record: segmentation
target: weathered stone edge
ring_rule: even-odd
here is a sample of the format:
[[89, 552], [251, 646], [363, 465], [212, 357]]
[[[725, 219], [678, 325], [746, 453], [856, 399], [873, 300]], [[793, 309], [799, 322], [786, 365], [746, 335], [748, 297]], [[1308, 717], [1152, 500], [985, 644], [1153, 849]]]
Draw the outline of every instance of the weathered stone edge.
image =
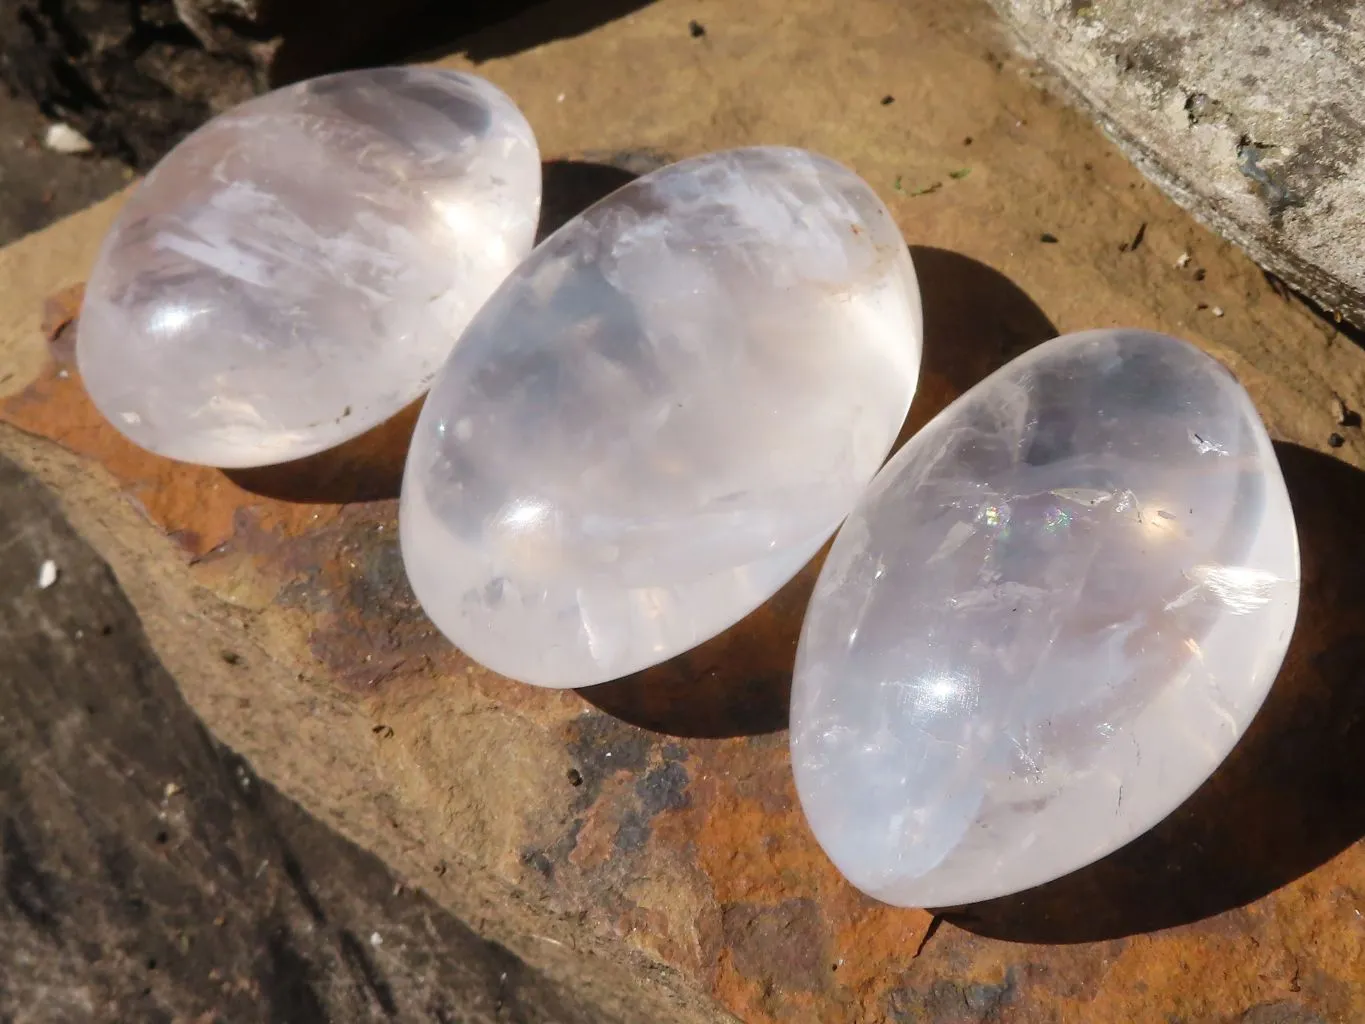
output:
[[1156, 153], [1125, 128], [1105, 104], [1088, 93], [1075, 78], [1075, 71], [1060, 60], [1053, 60], [1041, 53], [1029, 24], [1016, 15], [1011, 0], [990, 0], [1019, 51], [1047, 70], [1053, 88], [1092, 117], [1104, 132], [1145, 176], [1204, 225], [1243, 249], [1259, 266], [1305, 296], [1330, 315], [1365, 330], [1365, 291], [1355, 289], [1321, 268], [1278, 245], [1255, 228], [1221, 212], [1217, 205], [1204, 198], [1189, 180], [1170, 168]]

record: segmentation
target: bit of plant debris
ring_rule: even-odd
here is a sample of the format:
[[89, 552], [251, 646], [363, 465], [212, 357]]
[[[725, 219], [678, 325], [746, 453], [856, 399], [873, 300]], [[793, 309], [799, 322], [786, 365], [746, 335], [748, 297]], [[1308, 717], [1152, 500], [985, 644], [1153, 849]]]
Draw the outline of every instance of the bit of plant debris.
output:
[[1139, 227], [1133, 239], [1129, 242], [1120, 243], [1119, 251], [1124, 252], [1129, 252], [1136, 251], [1142, 244], [1145, 238], [1145, 234], [1147, 229], [1147, 223], [1143, 222]]

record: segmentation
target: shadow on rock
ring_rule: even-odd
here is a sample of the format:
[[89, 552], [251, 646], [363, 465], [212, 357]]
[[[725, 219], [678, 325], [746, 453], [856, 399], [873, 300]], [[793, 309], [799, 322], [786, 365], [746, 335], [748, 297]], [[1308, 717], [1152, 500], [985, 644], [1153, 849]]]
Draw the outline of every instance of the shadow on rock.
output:
[[1057, 335], [1057, 329], [1037, 304], [1005, 275], [976, 260], [956, 252], [924, 246], [909, 247], [922, 294], [925, 344], [919, 384], [909, 415], [895, 447], [899, 447], [953, 400], [1018, 355]]
[[587, 702], [630, 724], [672, 736], [716, 738], [774, 733], [787, 726], [794, 657], [803, 618], [824, 554], [824, 549], [799, 574], [759, 608], [716, 637], [664, 663], [614, 681], [577, 691]]
[[420, 398], [386, 421], [337, 447], [301, 459], [269, 466], [224, 471], [225, 475], [241, 488], [262, 496], [285, 501], [312, 504], [341, 504], [396, 499], [400, 492], [406, 455], [424, 400]]
[[624, 185], [635, 179], [637, 175], [608, 161], [568, 160], [549, 160], [542, 164], [542, 198], [540, 222], [537, 234], [537, 244], [556, 231], [575, 216]]
[[[515, 54], [556, 40], [578, 36], [649, 5], [652, 0], [507, 0], [475, 0], [458, 4], [434, 3], [429, 0], [399, 0], [401, 7], [413, 12], [410, 17], [388, 21], [391, 28], [353, 62], [363, 64], [404, 63], [462, 53], [475, 63]], [[280, 75], [298, 75], [300, 71], [319, 63], [307, 54], [308, 33], [302, 33], [293, 41], [299, 48], [299, 55], [283, 53], [277, 58]], [[686, 21], [679, 26], [679, 46], [691, 43]]]
[[1189, 800], [1149, 832], [1094, 865], [1024, 893], [945, 912], [946, 919], [977, 934], [1024, 942], [1070, 943], [1110, 939], [1193, 922], [1256, 900], [1321, 865], [1365, 835], [1365, 801], [1360, 800], [1359, 781], [1365, 774], [1365, 685], [1365, 547], [1360, 542], [1359, 510], [1365, 506], [1365, 473], [1329, 456], [1282, 442], [1276, 448], [1293, 502], [1302, 549], [1302, 595], [1296, 631], [1280, 674], [1259, 714], [1225, 763]]

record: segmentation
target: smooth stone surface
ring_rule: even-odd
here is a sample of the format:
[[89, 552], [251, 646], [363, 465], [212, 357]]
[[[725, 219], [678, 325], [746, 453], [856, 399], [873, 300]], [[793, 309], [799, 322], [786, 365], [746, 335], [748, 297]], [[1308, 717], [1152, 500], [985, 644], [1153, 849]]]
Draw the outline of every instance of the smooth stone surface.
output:
[[922, 331], [919, 293], [906, 245], [884, 205], [860, 178], [826, 158], [793, 148], [753, 148], [716, 153], [663, 168], [620, 189], [545, 241], [490, 300], [455, 349], [426, 403], [409, 454], [401, 505], [402, 548], [413, 588], [436, 625], [470, 656], [510, 678], [567, 688], [602, 682], [665, 660], [715, 635], [768, 598], [816, 552], [855, 503], [897, 437], [918, 379]]
[[797, 787], [805, 813], [822, 846], [849, 880], [873, 897], [898, 905], [950, 906], [1008, 894], [1060, 876], [1111, 852], [1167, 815], [1208, 777], [1245, 731], [1279, 670], [1296, 617], [1299, 583], [1298, 547], [1292, 510], [1271, 443], [1246, 393], [1222, 366], [1186, 342], [1147, 332], [1120, 330], [1073, 334], [1041, 345], [993, 374], [936, 417], [887, 464], [840, 532], [819, 577], [800, 641], [793, 691], [791, 745]]
[[151, 172], [129, 201], [107, 239], [87, 286], [76, 345], [80, 372], [92, 400], [117, 428], [142, 447], [182, 461], [241, 468], [293, 460], [334, 446], [385, 420], [422, 394], [477, 309], [533, 246], [540, 204], [540, 161], [532, 130], [510, 99], [491, 84], [468, 74], [433, 69], [387, 68], [337, 74], [272, 92], [219, 116], [184, 141]]

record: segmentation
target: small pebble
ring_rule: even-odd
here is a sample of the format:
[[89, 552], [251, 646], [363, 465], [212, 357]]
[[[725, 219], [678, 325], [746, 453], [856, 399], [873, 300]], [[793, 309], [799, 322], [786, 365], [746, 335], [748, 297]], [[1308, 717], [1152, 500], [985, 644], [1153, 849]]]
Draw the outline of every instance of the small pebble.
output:
[[1223, 309], [1218, 306], [1214, 306], [1211, 310], [1212, 314], [1216, 317], [1223, 317], [1225, 314]]
[[369, 941], [372, 947], [379, 948], [383, 943], [383, 938], [377, 931], [371, 933]]
[[1184, 268], [1190, 263], [1191, 257], [1188, 252], [1184, 252], [1176, 259], [1175, 266], [1178, 268]]
[[1333, 432], [1329, 437], [1328, 442], [1330, 447], [1335, 448], [1339, 448], [1343, 446], [1345, 442], [1344, 438], [1341, 434]]
[[55, 584], [58, 578], [58, 569], [55, 561], [48, 559], [41, 564], [38, 579], [38, 588], [46, 590]]
[[91, 151], [93, 146], [79, 131], [64, 123], [59, 122], [51, 125], [47, 130], [44, 137], [44, 144], [48, 149], [58, 153], [70, 155], [86, 153]]
[[164, 798], [169, 799], [181, 792], [181, 788], [178, 784], [171, 782], [164, 787]]
[[705, 27], [697, 21], [693, 20], [688, 24], [690, 36], [695, 39], [703, 37], [706, 33]]

